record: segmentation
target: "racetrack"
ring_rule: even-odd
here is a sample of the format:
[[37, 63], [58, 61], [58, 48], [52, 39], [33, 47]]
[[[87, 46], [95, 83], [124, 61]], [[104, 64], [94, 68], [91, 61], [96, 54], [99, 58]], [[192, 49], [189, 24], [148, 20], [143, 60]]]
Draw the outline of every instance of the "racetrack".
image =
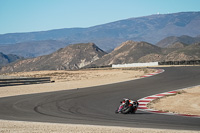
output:
[[12, 120], [35, 121], [43, 122], [66, 123], [88, 124], [97, 125], [107, 125], [118, 126], [139, 127], [162, 128], [169, 129], [177, 129], [200, 130], [200, 118], [192, 118], [186, 117], [155, 114], [138, 111], [137, 114], [127, 114], [129, 115], [115, 114], [114, 112], [119, 105], [119, 101], [124, 97], [133, 99], [140, 99], [140, 98], [155, 94], [172, 90], [179, 89], [200, 84], [200, 67], [173, 67], [169, 68], [164, 68], [166, 72], [152, 77], [120, 83], [95, 87], [80, 89], [47, 93], [28, 95], [9, 97], [0, 99], [0, 119]]

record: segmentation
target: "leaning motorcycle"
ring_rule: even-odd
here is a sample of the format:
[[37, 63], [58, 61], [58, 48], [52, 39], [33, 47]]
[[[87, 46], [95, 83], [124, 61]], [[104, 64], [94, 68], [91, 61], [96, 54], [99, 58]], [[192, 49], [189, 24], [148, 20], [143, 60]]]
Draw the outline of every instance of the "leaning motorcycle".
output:
[[122, 101], [119, 107], [115, 112], [115, 113], [119, 113], [126, 114], [130, 113], [134, 114], [137, 110], [139, 103], [136, 101], [128, 100], [130, 101]]

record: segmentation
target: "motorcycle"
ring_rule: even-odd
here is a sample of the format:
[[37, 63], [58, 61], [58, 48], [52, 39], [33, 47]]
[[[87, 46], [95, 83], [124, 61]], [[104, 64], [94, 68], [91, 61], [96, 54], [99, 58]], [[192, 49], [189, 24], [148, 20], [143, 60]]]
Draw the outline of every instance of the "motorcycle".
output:
[[126, 99], [122, 101], [121, 102], [121, 103], [119, 107], [115, 112], [116, 113], [128, 114], [129, 113], [135, 114], [135, 112], [136, 112], [139, 105], [140, 104], [136, 101], [131, 100], [127, 99]]

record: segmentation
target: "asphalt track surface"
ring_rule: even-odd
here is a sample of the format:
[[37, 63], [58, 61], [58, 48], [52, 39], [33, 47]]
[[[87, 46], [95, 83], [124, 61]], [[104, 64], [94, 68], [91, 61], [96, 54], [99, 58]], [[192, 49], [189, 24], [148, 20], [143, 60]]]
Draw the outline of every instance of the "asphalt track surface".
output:
[[43, 122], [61, 123], [82, 124], [98, 125], [119, 126], [149, 128], [174, 129], [191, 130], [200, 130], [200, 118], [194, 118], [178, 116], [157, 114], [139, 111], [135, 114], [129, 114], [125, 115], [121, 114], [116, 114], [114, 113], [116, 109], [119, 105], [119, 101], [123, 98], [130, 98], [134, 100], [142, 98], [151, 95], [168, 91], [179, 89], [196, 85], [200, 85], [200, 67], [172, 67], [170, 68], [163, 68], [166, 72], [147, 78], [108, 85], [63, 91], [54, 92], [8, 97], [4, 98], [0, 98], [0, 119], [13, 120]]

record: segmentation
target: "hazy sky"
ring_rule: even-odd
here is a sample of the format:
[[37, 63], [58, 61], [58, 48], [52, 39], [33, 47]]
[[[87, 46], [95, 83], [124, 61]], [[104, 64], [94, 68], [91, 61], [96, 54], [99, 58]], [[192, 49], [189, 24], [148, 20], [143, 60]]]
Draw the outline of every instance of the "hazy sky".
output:
[[200, 0], [0, 0], [0, 34], [22, 32], [41, 31], [55, 29], [63, 28], [82, 27], [88, 27], [106, 23], [128, 18], [144, 16], [160, 13], [161, 14], [173, 13], [177, 12], [196, 11], [200, 11]]

